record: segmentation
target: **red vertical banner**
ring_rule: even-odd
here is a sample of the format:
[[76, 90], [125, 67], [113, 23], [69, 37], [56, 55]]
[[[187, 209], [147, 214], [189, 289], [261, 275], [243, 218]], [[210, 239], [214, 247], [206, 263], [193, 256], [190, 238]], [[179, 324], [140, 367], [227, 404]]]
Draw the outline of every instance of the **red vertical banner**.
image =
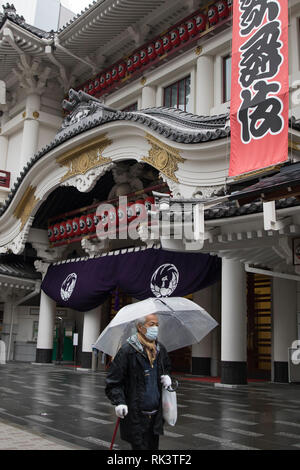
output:
[[235, 0], [233, 6], [232, 70], [230, 119], [231, 125], [231, 148], [229, 176], [236, 176], [284, 162], [288, 159], [288, 119], [289, 97], [288, 44], [288, 0]]

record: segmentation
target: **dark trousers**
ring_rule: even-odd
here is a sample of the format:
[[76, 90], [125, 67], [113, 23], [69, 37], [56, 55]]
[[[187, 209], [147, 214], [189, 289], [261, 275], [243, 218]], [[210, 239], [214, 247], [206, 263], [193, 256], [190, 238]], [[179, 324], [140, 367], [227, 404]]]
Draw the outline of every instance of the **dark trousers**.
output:
[[148, 415], [143, 415], [142, 418], [143, 426], [143, 430], [140, 435], [136, 436], [131, 443], [132, 450], [158, 450], [159, 446], [159, 435], [153, 433], [154, 417], [155, 415], [150, 416]]

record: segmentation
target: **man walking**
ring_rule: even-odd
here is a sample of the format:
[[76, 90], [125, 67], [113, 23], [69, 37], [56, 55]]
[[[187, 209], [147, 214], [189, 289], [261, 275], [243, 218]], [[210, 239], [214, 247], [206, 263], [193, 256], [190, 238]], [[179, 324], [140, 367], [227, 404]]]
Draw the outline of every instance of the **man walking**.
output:
[[120, 425], [121, 439], [130, 442], [133, 450], [157, 450], [159, 446], [159, 435], [163, 434], [162, 395], [162, 387], [166, 388], [171, 385], [171, 380], [169, 375], [171, 371], [171, 364], [165, 347], [157, 341], [159, 324], [157, 315], [151, 314], [136, 321], [137, 333], [130, 337], [120, 349], [112, 362], [107, 375], [105, 393], [115, 407], [116, 415], [121, 418]]

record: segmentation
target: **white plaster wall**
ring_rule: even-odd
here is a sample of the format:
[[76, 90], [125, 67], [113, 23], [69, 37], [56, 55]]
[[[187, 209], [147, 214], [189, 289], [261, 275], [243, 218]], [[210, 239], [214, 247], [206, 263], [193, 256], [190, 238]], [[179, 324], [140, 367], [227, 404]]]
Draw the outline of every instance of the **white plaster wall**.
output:
[[300, 340], [300, 282], [297, 282], [297, 317], [297, 338], [294, 338]]
[[53, 127], [51, 128], [42, 124], [40, 124], [39, 134], [38, 145], [38, 150], [50, 143], [54, 138], [57, 132]]
[[39, 317], [38, 315], [32, 315], [32, 310], [39, 312], [39, 310], [34, 307], [19, 307], [18, 318], [18, 332], [16, 337], [16, 341], [25, 342], [29, 341], [33, 341], [33, 331], [34, 321], [38, 321]]
[[20, 151], [22, 144], [22, 130], [20, 129], [14, 133], [9, 136], [8, 149], [7, 157], [7, 161], [5, 170], [11, 172], [11, 186], [13, 185], [21, 170], [20, 165], [20, 155], [21, 155]]

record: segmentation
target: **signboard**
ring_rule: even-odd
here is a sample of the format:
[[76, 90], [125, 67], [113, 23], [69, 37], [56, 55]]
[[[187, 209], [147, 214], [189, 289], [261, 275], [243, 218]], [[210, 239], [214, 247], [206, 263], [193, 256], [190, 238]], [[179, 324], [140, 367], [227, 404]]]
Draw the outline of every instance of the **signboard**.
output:
[[240, 0], [234, 2], [233, 9], [232, 70], [230, 118], [231, 122], [231, 150], [229, 176], [236, 176], [272, 166], [288, 160], [288, 117], [289, 95], [288, 58], [288, 0]]
[[73, 336], [73, 346], [78, 346], [78, 333], [74, 333]]

